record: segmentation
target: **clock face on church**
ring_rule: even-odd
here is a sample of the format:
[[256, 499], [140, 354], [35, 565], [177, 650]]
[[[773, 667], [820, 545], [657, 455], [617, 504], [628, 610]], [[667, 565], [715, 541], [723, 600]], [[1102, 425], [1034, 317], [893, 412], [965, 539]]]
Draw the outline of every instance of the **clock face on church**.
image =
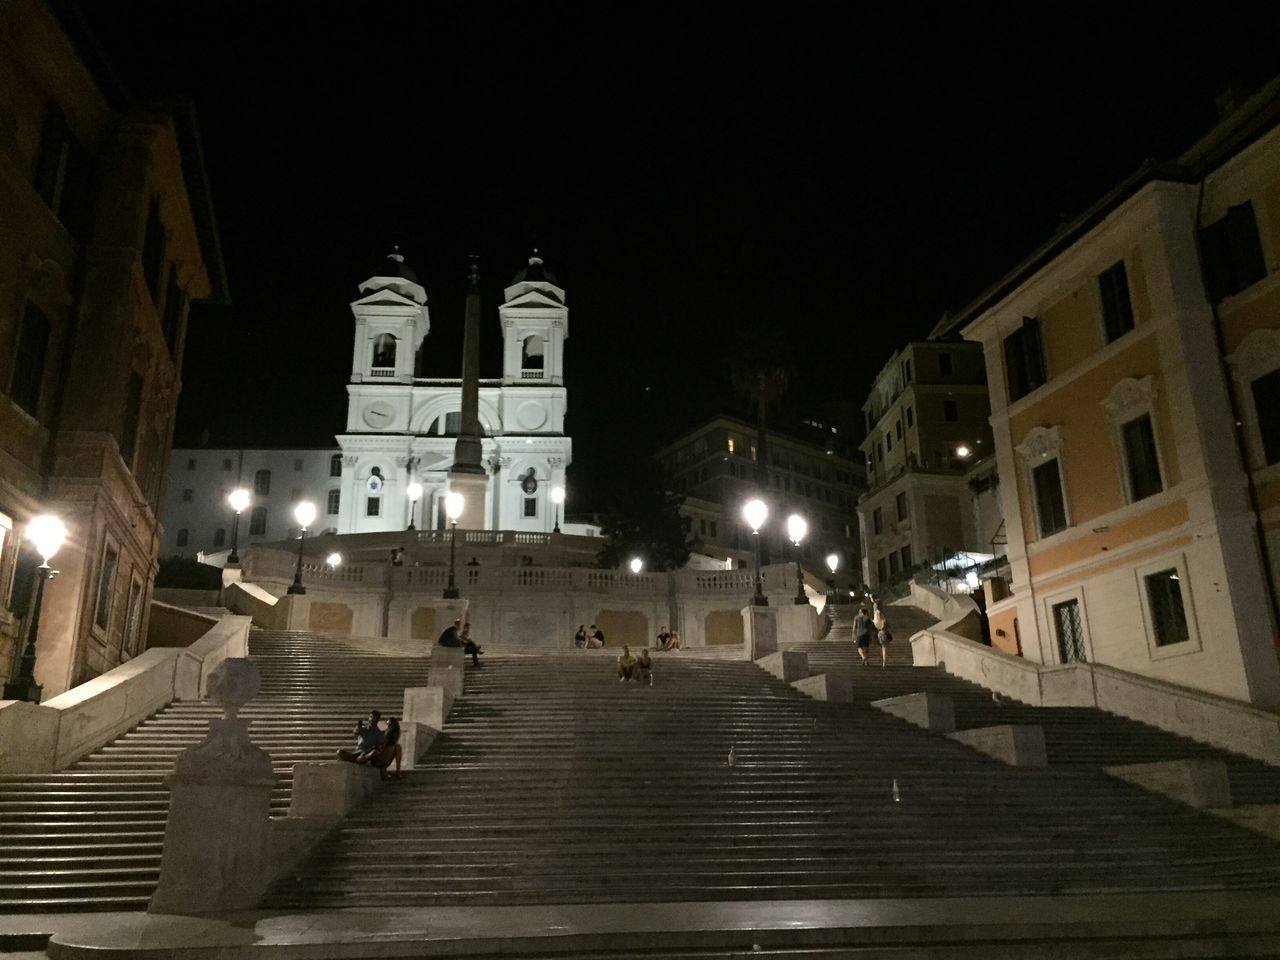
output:
[[367, 426], [374, 429], [381, 429], [390, 425], [394, 415], [394, 409], [388, 402], [378, 401], [369, 404], [362, 410], [362, 419]]

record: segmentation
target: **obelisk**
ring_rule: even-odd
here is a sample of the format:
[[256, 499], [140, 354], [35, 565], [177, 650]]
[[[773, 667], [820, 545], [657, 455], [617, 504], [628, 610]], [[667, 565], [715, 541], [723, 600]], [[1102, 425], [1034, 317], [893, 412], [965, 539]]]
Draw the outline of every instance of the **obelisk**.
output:
[[460, 429], [455, 446], [454, 462], [449, 473], [450, 492], [460, 492], [464, 498], [464, 508], [457, 525], [463, 529], [484, 529], [487, 476], [482, 460], [482, 430], [479, 419], [480, 306], [478, 258], [473, 255], [471, 259], [468, 291], [465, 308], [462, 372]]

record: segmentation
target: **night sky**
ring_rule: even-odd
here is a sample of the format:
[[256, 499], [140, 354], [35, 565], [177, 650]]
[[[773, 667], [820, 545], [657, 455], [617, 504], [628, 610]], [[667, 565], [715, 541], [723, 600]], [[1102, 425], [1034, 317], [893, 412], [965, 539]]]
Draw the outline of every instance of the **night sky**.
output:
[[1280, 70], [1280, 4], [1266, 3], [1056, 5], [748, 4], [369, 3], [88, 0], [81, 5], [115, 68], [136, 98], [179, 93], [193, 98], [200, 119], [233, 302], [192, 309], [176, 443], [272, 446], [326, 445], [343, 428], [356, 286], [396, 243], [428, 291], [432, 322], [425, 373], [458, 376], [467, 253], [480, 254], [485, 303], [483, 374], [500, 372], [498, 306], [502, 289], [536, 243], [569, 295], [567, 374], [575, 462], [570, 477], [577, 510], [595, 506], [611, 477], [704, 413], [732, 401], [722, 354], [736, 330], [762, 319], [785, 327], [797, 345], [798, 373], [791, 398], [798, 411], [835, 399], [858, 404], [891, 351], [963, 305], [1147, 157], [1173, 157], [1215, 121], [1214, 95], [1229, 84], [1247, 92]]

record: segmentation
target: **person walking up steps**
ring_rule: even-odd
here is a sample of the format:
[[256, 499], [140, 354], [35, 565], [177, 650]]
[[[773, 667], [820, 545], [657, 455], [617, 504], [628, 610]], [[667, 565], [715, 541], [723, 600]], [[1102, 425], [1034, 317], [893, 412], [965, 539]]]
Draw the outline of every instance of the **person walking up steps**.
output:
[[852, 632], [859, 656], [864, 666], [868, 663], [867, 652], [870, 642], [872, 627], [872, 622], [867, 613], [866, 607], [862, 604], [854, 620]]
[[872, 596], [873, 606], [872, 626], [880, 649], [883, 669], [887, 667], [887, 648], [893, 637], [877, 597]]

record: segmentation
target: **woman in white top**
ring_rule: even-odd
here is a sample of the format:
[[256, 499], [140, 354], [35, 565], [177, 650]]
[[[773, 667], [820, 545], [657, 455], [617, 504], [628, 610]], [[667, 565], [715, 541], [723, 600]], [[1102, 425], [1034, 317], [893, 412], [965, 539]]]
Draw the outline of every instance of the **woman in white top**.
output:
[[885, 617], [879, 602], [878, 598], [873, 598], [873, 610], [872, 625], [880, 648], [883, 670], [887, 665], [887, 646], [893, 636], [888, 629]]

